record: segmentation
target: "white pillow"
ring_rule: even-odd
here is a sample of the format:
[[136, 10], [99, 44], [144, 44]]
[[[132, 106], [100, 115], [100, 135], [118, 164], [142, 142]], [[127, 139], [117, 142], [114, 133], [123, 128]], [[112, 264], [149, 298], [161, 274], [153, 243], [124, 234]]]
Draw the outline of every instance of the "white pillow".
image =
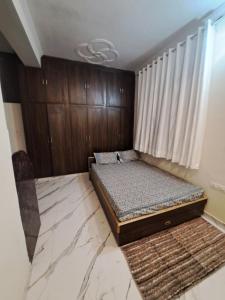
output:
[[131, 161], [138, 160], [138, 156], [135, 150], [128, 150], [126, 151], [120, 151], [119, 152], [118, 151], [119, 155], [120, 162], [127, 162]]
[[97, 164], [114, 164], [119, 162], [117, 158], [117, 152], [103, 152], [99, 153], [94, 153], [94, 156]]

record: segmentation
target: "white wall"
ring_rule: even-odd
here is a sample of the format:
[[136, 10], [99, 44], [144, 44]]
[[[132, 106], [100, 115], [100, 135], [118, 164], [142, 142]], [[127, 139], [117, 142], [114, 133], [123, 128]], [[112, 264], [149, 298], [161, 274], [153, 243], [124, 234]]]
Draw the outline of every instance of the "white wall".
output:
[[43, 55], [43, 51], [35, 28], [33, 22], [27, 3], [27, 0], [0, 0], [0, 25], [1, 31], [11, 46], [25, 65], [40, 67], [41, 63], [41, 56]]
[[13, 153], [17, 151], [22, 150], [26, 151], [26, 147], [24, 129], [22, 117], [21, 104], [17, 103], [4, 103], [5, 113], [6, 120], [8, 129], [10, 142], [11, 146], [11, 152]]
[[[224, 82], [225, 74], [225, 19], [216, 25], [217, 30], [215, 42], [214, 62], [213, 64], [212, 77], [210, 89], [208, 114], [207, 121], [207, 126], [204, 140], [204, 144], [201, 162], [199, 170], [195, 171], [186, 169], [163, 159], [154, 159], [147, 155], [141, 155], [145, 160], [159, 166], [160, 168], [165, 169], [174, 174], [184, 178], [196, 184], [203, 186], [208, 195], [209, 199], [206, 209], [206, 212], [213, 216], [221, 221], [225, 222], [225, 81]], [[216, 189], [213, 186], [215, 182], [218, 186]], [[221, 187], [224, 191], [219, 190]]]
[[1, 193], [0, 200], [0, 235], [1, 239], [0, 246], [0, 299], [5, 300], [24, 300], [24, 293], [29, 274], [30, 266], [27, 253], [24, 234], [22, 226], [17, 195], [12, 165], [11, 152], [6, 122], [4, 109], [1, 92], [1, 87], [0, 90], [0, 189]]

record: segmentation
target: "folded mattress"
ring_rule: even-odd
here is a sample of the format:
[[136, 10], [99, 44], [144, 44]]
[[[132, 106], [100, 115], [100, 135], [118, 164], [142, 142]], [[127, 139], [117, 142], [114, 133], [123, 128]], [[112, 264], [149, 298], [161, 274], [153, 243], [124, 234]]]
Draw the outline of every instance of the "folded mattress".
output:
[[118, 164], [92, 164], [92, 170], [94, 174], [101, 182], [108, 194], [110, 203], [117, 217], [120, 221], [124, 221], [130, 219], [143, 215], [153, 213], [159, 210], [195, 200], [202, 197], [204, 193], [203, 189], [170, 174], [158, 168], [145, 163], [145, 162], [139, 160]]

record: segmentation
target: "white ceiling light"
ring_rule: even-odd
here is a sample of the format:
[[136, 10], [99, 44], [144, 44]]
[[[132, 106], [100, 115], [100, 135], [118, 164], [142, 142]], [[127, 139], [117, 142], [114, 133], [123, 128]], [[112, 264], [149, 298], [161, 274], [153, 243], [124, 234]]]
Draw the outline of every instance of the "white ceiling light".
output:
[[119, 53], [115, 48], [114, 44], [111, 42], [105, 39], [95, 39], [87, 43], [81, 43], [76, 50], [77, 54], [82, 58], [88, 62], [94, 64], [105, 64], [113, 62], [118, 58], [119, 54]]

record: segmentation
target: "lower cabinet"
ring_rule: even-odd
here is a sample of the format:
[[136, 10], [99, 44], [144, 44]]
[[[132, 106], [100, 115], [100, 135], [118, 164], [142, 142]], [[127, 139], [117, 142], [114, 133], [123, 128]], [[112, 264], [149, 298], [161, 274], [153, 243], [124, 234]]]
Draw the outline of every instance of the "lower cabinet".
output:
[[108, 147], [108, 151], [114, 151], [121, 150], [121, 109], [119, 108], [109, 108], [108, 106], [107, 111], [107, 127]]
[[39, 178], [40, 177], [48, 177], [52, 175], [52, 168], [50, 147], [49, 140], [49, 132], [47, 112], [47, 108], [45, 104], [23, 103], [22, 107], [24, 124], [26, 139], [27, 148], [29, 156], [33, 164], [34, 171], [35, 177]]
[[87, 117], [88, 115], [86, 106], [72, 105], [70, 107], [71, 133], [72, 149], [73, 166], [75, 174], [76, 173], [83, 172], [87, 171], [88, 165], [87, 167], [88, 147], [88, 124]]
[[132, 126], [133, 128], [132, 116], [127, 108], [104, 107], [81, 105], [23, 103], [23, 114], [26, 136], [28, 152], [34, 167], [35, 177], [42, 177], [55, 176], [88, 171], [87, 158], [95, 152], [101, 152], [121, 150], [132, 148]]
[[103, 152], [108, 150], [107, 143], [107, 119], [106, 108], [104, 107], [88, 107], [88, 138], [89, 148], [88, 146], [89, 151], [89, 155], [92, 156], [94, 152]]
[[52, 165], [53, 175], [61, 175], [73, 173], [73, 165], [72, 156], [71, 141], [70, 122], [70, 118], [69, 114], [68, 107], [62, 104], [48, 104], [47, 107], [48, 119], [49, 127], [50, 141], [52, 161]]

